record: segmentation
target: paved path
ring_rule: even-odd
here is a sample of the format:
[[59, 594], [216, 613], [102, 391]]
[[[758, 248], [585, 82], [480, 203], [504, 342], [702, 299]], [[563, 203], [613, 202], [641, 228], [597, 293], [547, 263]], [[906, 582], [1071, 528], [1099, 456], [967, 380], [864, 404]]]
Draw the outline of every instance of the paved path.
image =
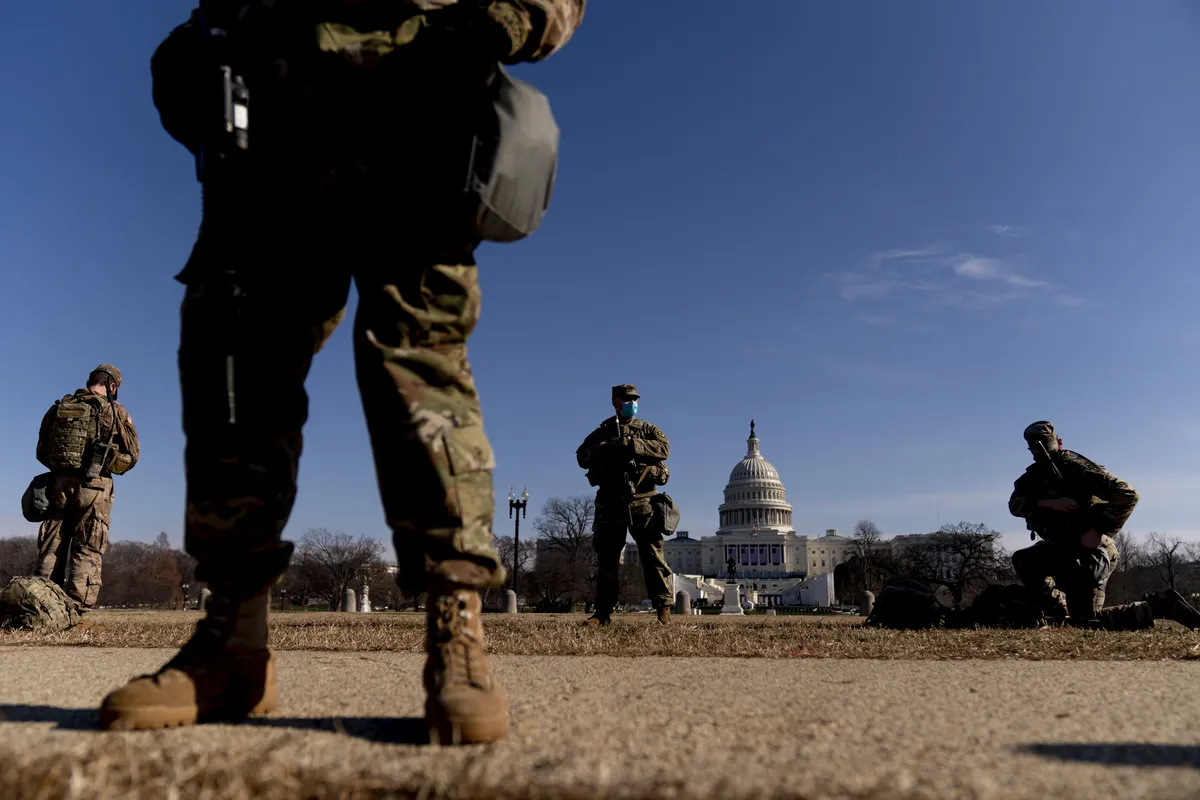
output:
[[313, 770], [329, 779], [366, 780], [379, 787], [455, 790], [455, 796], [568, 797], [808, 798], [877, 797], [1182, 797], [1200, 794], [1200, 662], [1085, 662], [796, 660], [497, 656], [493, 662], [513, 701], [513, 735], [492, 747], [436, 748], [421, 743], [420, 656], [404, 653], [280, 652], [281, 708], [272, 718], [240, 726], [206, 726], [149, 733], [108, 734], [95, 731], [94, 706], [105, 692], [133, 674], [155, 669], [171, 652], [164, 649], [0, 648], [0, 747], [25, 753], [63, 752], [64, 762], [97, 752], [196, 758], [220, 752], [258, 768]]

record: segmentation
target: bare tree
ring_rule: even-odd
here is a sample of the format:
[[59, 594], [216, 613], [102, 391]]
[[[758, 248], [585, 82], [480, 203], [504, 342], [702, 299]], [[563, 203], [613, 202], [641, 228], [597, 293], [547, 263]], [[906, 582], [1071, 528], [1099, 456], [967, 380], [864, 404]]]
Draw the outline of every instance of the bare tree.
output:
[[873, 521], [866, 519], [857, 521], [852, 538], [852, 552], [859, 560], [862, 573], [862, 583], [865, 588], [872, 584], [871, 576], [872, 568], [877, 549], [882, 539], [882, 533], [878, 527]]
[[1177, 583], [1191, 572], [1190, 568], [1196, 557], [1196, 546], [1177, 537], [1151, 531], [1148, 535], [1145, 545], [1145, 564], [1152, 569], [1167, 588], [1176, 589]]
[[1112, 537], [1118, 552], [1118, 559], [1114, 572], [1124, 572], [1145, 565], [1147, 560], [1146, 546], [1137, 541], [1129, 531], [1122, 530]]
[[0, 588], [6, 586], [14, 577], [30, 575], [34, 571], [37, 561], [37, 548], [36, 537], [16, 537], [0, 539]]
[[295, 554], [298, 571], [309, 585], [313, 596], [323, 596], [329, 603], [331, 608], [337, 608], [347, 588], [367, 574], [368, 567], [380, 562], [385, 546], [378, 540], [364, 536], [355, 537], [341, 532], [332, 532], [324, 528], [314, 528], [308, 530], [301, 538]]
[[551, 498], [544, 504], [541, 514], [534, 522], [534, 529], [540, 535], [536, 543], [536, 561], [530, 576], [531, 587], [542, 607], [551, 608], [564, 602], [585, 602], [594, 595], [597, 561], [593, 546], [592, 526], [596, 511], [594, 499], [586, 494], [567, 498]]
[[959, 608], [989, 585], [1011, 580], [1013, 576], [1009, 556], [999, 542], [1001, 534], [982, 524], [961, 522], [946, 525], [923, 541], [908, 546], [902, 553], [903, 570], [906, 575], [936, 586], [944, 587], [952, 597], [955, 607]]
[[594, 499], [586, 495], [578, 495], [565, 499], [551, 498], [544, 504], [541, 514], [534, 522], [534, 529], [545, 542], [546, 547], [562, 551], [571, 561], [579, 561], [586, 558], [585, 553], [590, 552], [592, 536], [591, 530], [596, 511]]

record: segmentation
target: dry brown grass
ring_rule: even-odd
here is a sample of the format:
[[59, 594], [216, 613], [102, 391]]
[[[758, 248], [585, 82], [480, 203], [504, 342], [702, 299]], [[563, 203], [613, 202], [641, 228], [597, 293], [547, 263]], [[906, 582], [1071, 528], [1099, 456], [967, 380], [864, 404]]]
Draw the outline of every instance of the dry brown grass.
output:
[[[649, 614], [617, 616], [609, 629], [583, 628], [583, 615], [487, 615], [485, 622], [491, 652], [506, 655], [577, 655], [706, 657], [928, 659], [1028, 659], [1155, 660], [1200, 658], [1200, 636], [1169, 622], [1152, 630], [1122, 633], [1068, 629], [1044, 630], [935, 630], [911, 632], [861, 628], [859, 617], [677, 617], [669, 627], [658, 626]], [[423, 615], [408, 613], [353, 615], [333, 613], [290, 613], [271, 616], [270, 645], [281, 650], [356, 651], [420, 651], [423, 635]], [[50, 636], [14, 631], [0, 631], [0, 645], [131, 647], [178, 647], [187, 639], [200, 615], [196, 612], [109, 612], [95, 612], [78, 628]]]

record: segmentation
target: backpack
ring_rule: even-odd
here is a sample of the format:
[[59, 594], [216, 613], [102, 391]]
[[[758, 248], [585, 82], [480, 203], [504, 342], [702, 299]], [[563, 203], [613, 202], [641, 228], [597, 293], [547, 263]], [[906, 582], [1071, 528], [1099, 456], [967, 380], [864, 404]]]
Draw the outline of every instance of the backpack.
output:
[[989, 585], [972, 603], [965, 611], [961, 627], [1010, 628], [1037, 628], [1041, 623], [1043, 615], [1037, 600], [1027, 588], [1021, 584]]
[[75, 395], [68, 395], [55, 402], [44, 444], [45, 464], [52, 470], [76, 470], [82, 468], [91, 443], [98, 434], [99, 424], [99, 411], [95, 402], [79, 398]]
[[659, 493], [651, 497], [652, 515], [651, 529], [665, 537], [674, 533], [680, 521], [680, 513], [676, 504], [669, 494]]
[[41, 577], [16, 577], [0, 593], [0, 628], [22, 629], [42, 633], [56, 633], [74, 626], [81, 620], [75, 605], [62, 588], [47, 578]]
[[876, 600], [871, 614], [864, 623], [864, 627], [877, 627], [912, 630], [941, 627], [945, 619], [947, 611], [937, 599], [933, 588], [915, 579], [898, 579], [885, 585]]

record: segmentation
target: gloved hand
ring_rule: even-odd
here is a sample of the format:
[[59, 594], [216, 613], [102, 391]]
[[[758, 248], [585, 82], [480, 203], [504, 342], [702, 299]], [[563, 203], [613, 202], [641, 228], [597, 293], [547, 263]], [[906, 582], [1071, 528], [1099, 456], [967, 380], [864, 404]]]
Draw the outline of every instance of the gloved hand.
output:
[[528, 14], [515, 3], [508, 0], [494, 0], [486, 5], [485, 13], [490, 24], [484, 27], [489, 30], [486, 38], [496, 58], [503, 61], [514, 56], [524, 48], [529, 35]]

